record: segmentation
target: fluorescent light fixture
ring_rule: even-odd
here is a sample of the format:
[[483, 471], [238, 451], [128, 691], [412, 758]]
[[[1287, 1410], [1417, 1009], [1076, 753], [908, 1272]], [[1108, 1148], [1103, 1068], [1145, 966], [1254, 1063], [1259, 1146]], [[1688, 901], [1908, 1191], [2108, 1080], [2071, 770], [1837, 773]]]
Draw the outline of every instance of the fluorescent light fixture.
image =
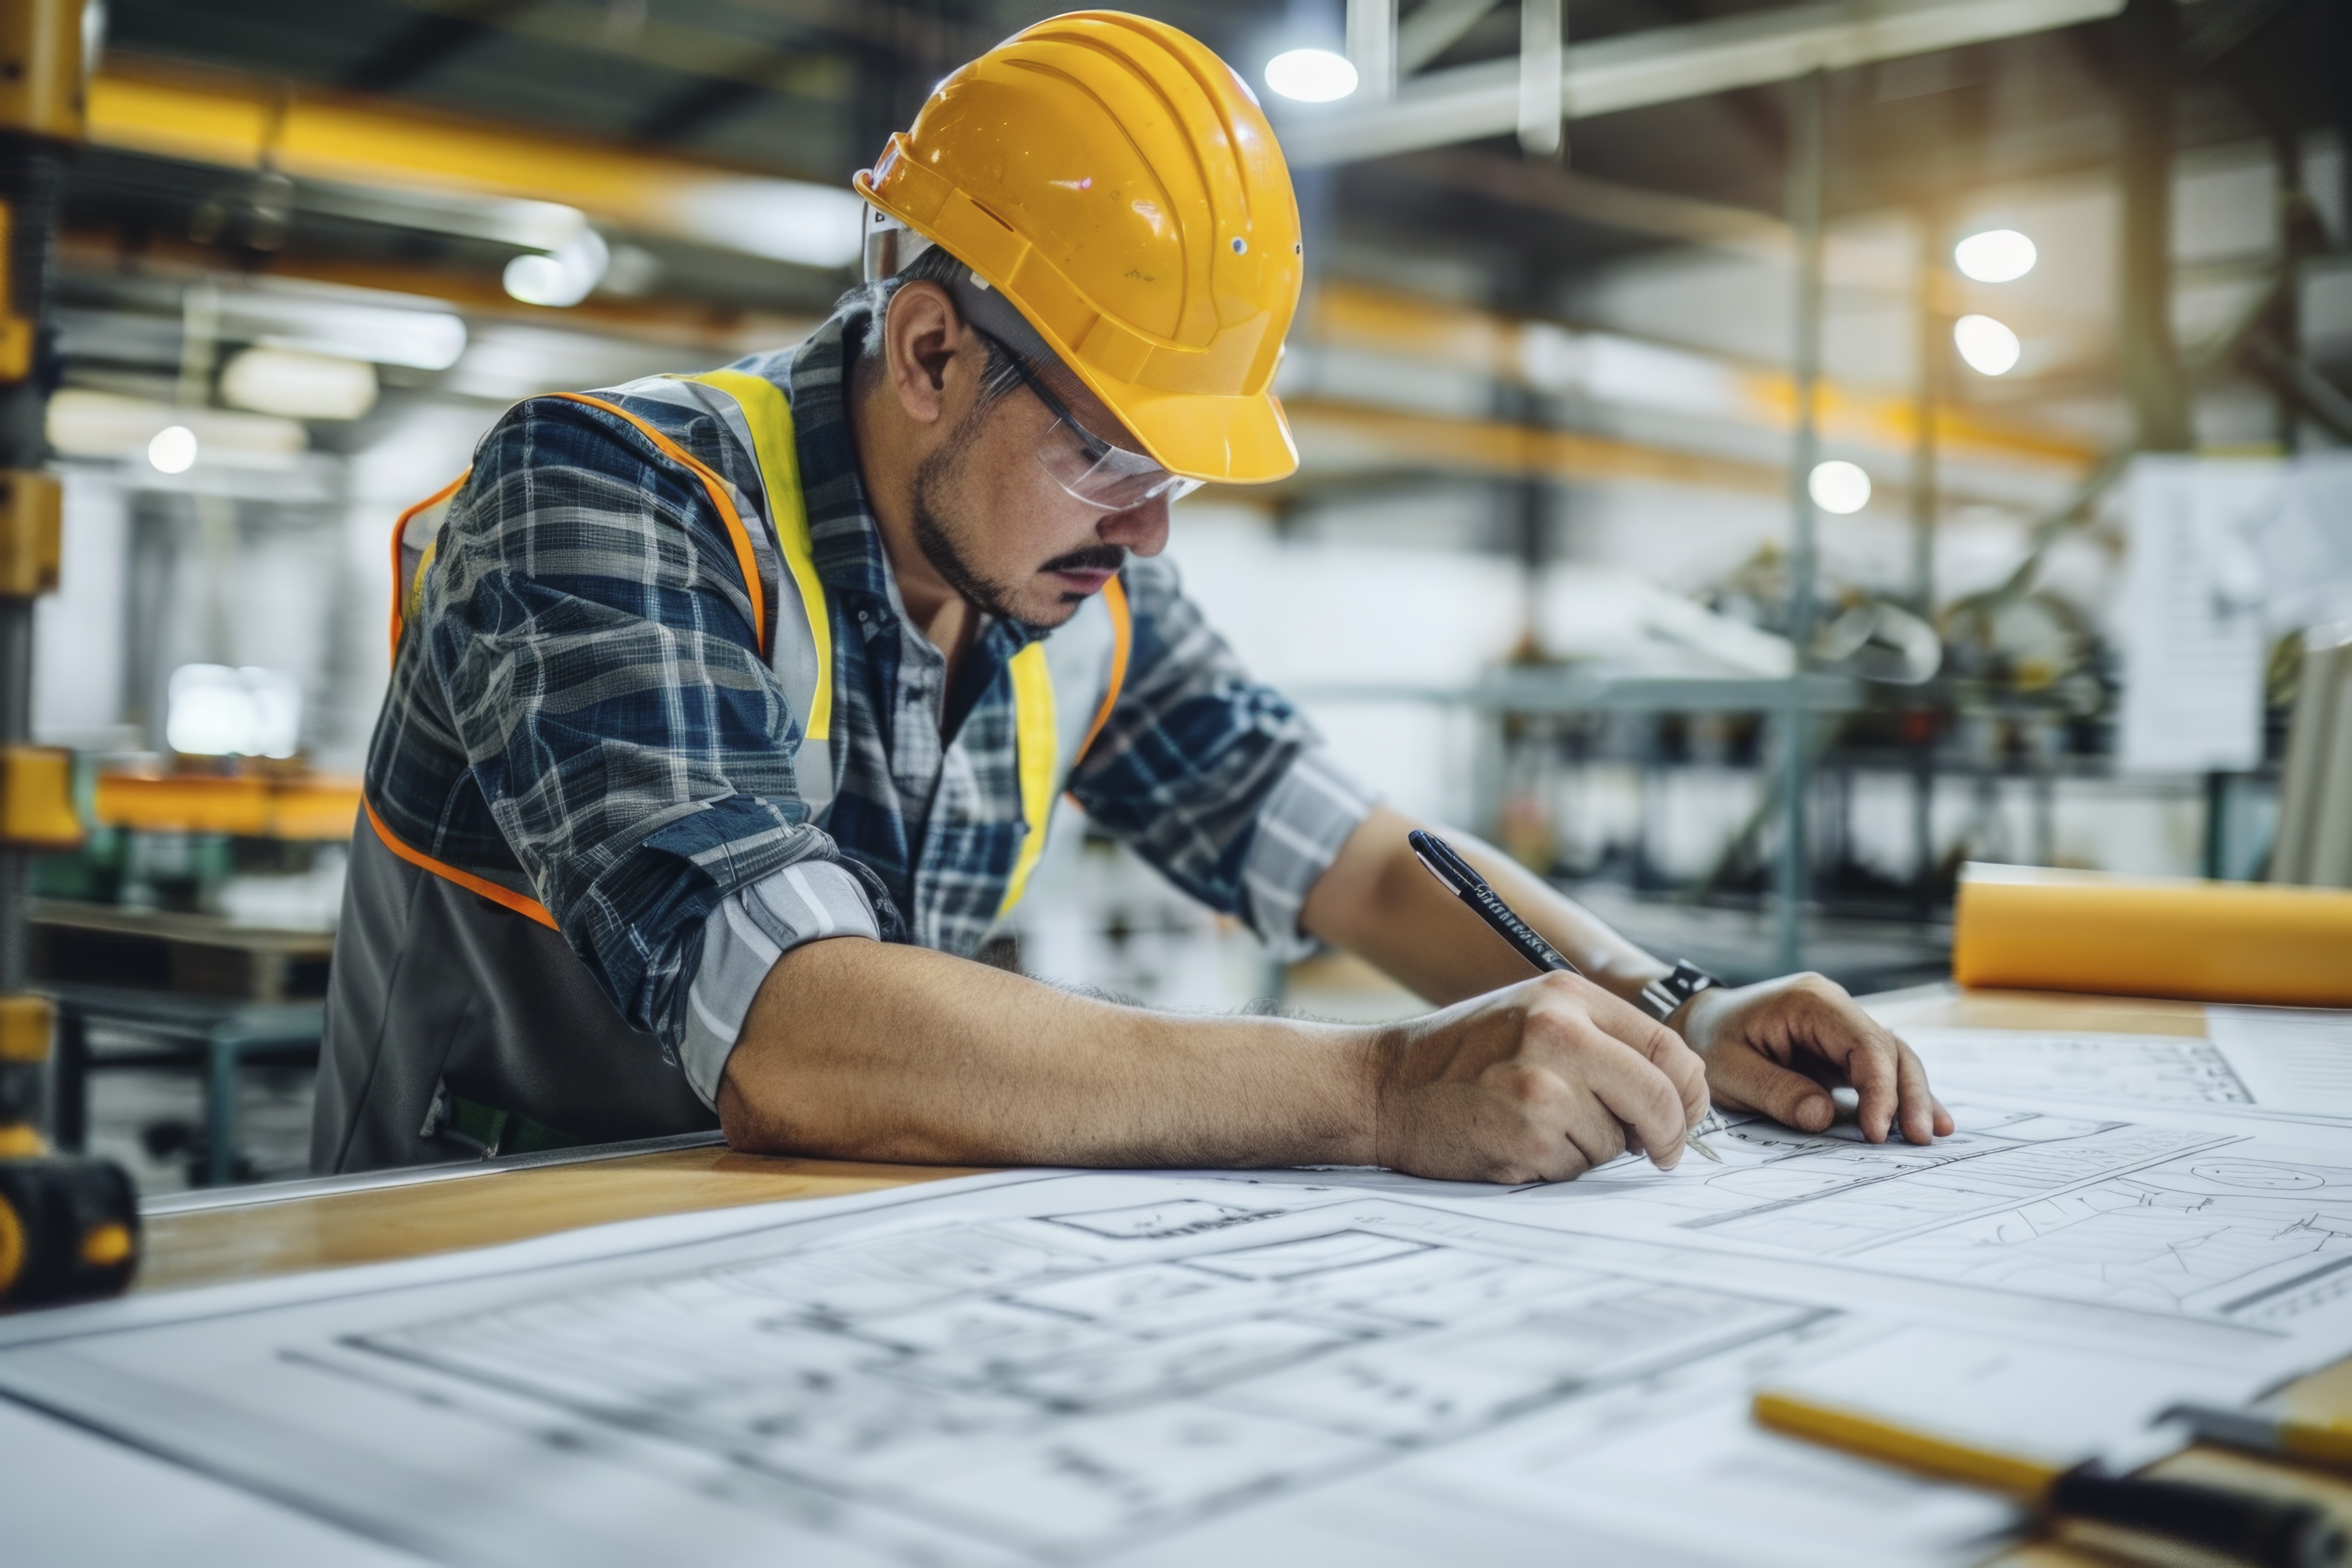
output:
[[437, 302], [416, 299], [415, 307], [373, 302], [403, 297], [278, 279], [268, 287], [222, 291], [221, 314], [222, 335], [272, 347], [431, 371], [446, 370], [462, 353], [467, 342], [465, 321]]
[[159, 472], [174, 475], [184, 472], [193, 466], [198, 455], [198, 441], [194, 433], [184, 425], [174, 425], [163, 428], [152, 437], [147, 447], [148, 462]]
[[1859, 512], [1870, 500], [1874, 489], [1868, 473], [1857, 465], [1839, 458], [1821, 462], [1812, 468], [1808, 479], [1808, 490], [1813, 502], [1823, 510], [1839, 516]]
[[506, 293], [521, 302], [551, 307], [571, 307], [585, 300], [604, 278], [610, 263], [610, 252], [604, 239], [592, 229], [583, 229], [572, 241], [548, 254], [521, 254], [509, 260], [501, 278]]
[[2004, 374], [2017, 364], [2022, 349], [2015, 331], [1997, 320], [1979, 313], [1960, 317], [1955, 323], [1953, 336], [1958, 352], [1970, 367], [1990, 377]]
[[673, 211], [681, 227], [706, 243], [790, 263], [827, 269], [847, 267], [862, 255], [865, 201], [849, 189], [798, 181], [746, 177], [699, 182], [678, 192]]
[[50, 446], [65, 457], [147, 463], [155, 470], [170, 474], [185, 473], [200, 450], [208, 467], [288, 470], [310, 444], [304, 425], [281, 416], [193, 407], [69, 386], [53, 395], [47, 409], [46, 432]]
[[213, 664], [190, 664], [173, 670], [167, 684], [166, 742], [174, 752], [189, 755], [293, 757], [299, 746], [302, 699], [298, 680], [285, 672], [255, 667], [232, 668]]
[[1994, 229], [1975, 234], [1958, 242], [1954, 252], [1954, 260], [1961, 273], [1977, 281], [1996, 283], [2010, 281], [2026, 275], [2035, 265], [2039, 256], [2032, 238], [2014, 229]]
[[1360, 83], [1357, 69], [1344, 56], [1326, 48], [1295, 48], [1276, 55], [1265, 64], [1264, 75], [1267, 87], [1278, 95], [1297, 101], [1314, 103], [1332, 102], [1354, 94]]
[[289, 417], [337, 420], [356, 419], [372, 409], [379, 391], [374, 368], [365, 362], [293, 350], [255, 347], [239, 352], [226, 365], [219, 383], [223, 398], [233, 406]]

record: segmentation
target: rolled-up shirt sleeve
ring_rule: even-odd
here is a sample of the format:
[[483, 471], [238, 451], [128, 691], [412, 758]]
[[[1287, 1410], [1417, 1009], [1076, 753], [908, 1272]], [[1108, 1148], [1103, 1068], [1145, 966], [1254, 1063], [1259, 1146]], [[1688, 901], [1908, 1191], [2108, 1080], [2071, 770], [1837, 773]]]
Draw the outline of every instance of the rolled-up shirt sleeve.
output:
[[1304, 899], [1376, 799], [1335, 766], [1312, 725], [1281, 692], [1253, 679], [1181, 589], [1173, 566], [1158, 559], [1132, 561], [1123, 573], [1132, 616], [1131, 658], [1126, 683], [1099, 736], [1071, 778], [1071, 792], [1098, 826], [1125, 842], [1181, 889], [1209, 907], [1244, 920], [1279, 959], [1300, 956], [1315, 946], [1297, 923]]
[[1343, 844], [1372, 809], [1373, 799], [1340, 773], [1318, 749], [1301, 752], [1269, 794], [1260, 810], [1243, 871], [1247, 919], [1273, 956], [1285, 962], [1307, 955], [1317, 945], [1298, 923], [1307, 894], [1336, 858]]
[[[513, 410], [489, 435], [439, 537], [424, 601], [421, 647], [395, 668], [395, 682], [433, 682], [435, 701], [402, 704], [446, 729], [488, 809], [469, 845], [421, 810], [394, 821], [404, 837], [459, 865], [509, 854], [621, 1016], [682, 1060], [700, 943], [720, 905], [788, 869], [806, 870], [810, 886], [859, 885], [799, 795], [802, 723], [761, 652], [752, 600], [726, 525], [700, 485], [617, 418], [570, 401], [540, 399]], [[370, 797], [397, 810], [403, 792], [371, 775]]]
[[729, 894], [705, 920], [701, 955], [689, 989], [680, 1061], [688, 1083], [714, 1110], [719, 1086], [752, 1002], [771, 968], [785, 954], [808, 942], [839, 936], [880, 940], [881, 929], [873, 900], [860, 882], [839, 864], [813, 860], [785, 868]]

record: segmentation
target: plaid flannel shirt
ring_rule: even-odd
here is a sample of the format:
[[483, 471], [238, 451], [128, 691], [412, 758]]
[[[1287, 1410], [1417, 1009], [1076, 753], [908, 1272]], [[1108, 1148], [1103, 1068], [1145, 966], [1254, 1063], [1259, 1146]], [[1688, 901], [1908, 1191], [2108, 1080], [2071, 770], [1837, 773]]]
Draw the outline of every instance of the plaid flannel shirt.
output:
[[[845, 368], [869, 321], [864, 308], [848, 303], [800, 347], [739, 362], [790, 395], [815, 562], [826, 591], [835, 650], [835, 733], [847, 741], [842, 784], [823, 828], [812, 823], [796, 783], [801, 725], [759, 647], [751, 604], [725, 525], [698, 483], [621, 419], [571, 400], [536, 399], [513, 408], [487, 436], [446, 523], [371, 746], [366, 789], [387, 826], [414, 847], [537, 898], [627, 1022], [650, 1033], [708, 1102], [757, 987], [780, 954], [822, 935], [887, 936], [969, 955], [990, 935], [1023, 834], [1008, 658], [1040, 632], [992, 621], [968, 655], [984, 686], [952, 737], [942, 737], [945, 660], [906, 620], [856, 466], [845, 404]], [[1298, 907], [1370, 802], [1322, 758], [1311, 727], [1276, 691], [1250, 680], [1161, 562], [1134, 560], [1123, 571], [1134, 618], [1129, 672], [1119, 700], [1069, 787], [1089, 816], [1206, 906], [1244, 918], [1279, 954], [1303, 952]], [[758, 472], [715, 417], [626, 401], [732, 484], [771, 605], [781, 585], [776, 552], [757, 509]]]

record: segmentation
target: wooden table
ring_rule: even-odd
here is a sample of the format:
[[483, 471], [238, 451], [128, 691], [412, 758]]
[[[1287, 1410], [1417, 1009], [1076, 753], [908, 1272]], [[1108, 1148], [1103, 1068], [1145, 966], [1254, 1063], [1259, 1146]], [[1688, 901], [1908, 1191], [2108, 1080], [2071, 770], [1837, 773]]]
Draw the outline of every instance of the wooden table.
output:
[[[665, 1146], [583, 1158], [576, 1154], [447, 1168], [374, 1181], [363, 1178], [189, 1196], [155, 1205], [146, 1223], [147, 1255], [137, 1289], [158, 1290], [491, 1246], [599, 1223], [782, 1200], [835, 1196], [975, 1173], [971, 1170], [743, 1155], [717, 1144], [672, 1140]], [[2180, 1002], [2001, 992], [1964, 993], [1934, 985], [1864, 999], [1868, 1010], [1888, 1025], [2089, 1031], [2194, 1037], [2204, 1034], [2202, 1006]], [[2161, 1463], [2156, 1473], [2217, 1481], [2322, 1503], [2352, 1529], [2352, 1479], [2212, 1448], [2196, 1448]], [[2089, 1568], [2116, 1562], [2116, 1542], [2088, 1537], [2022, 1546], [2000, 1559], [2002, 1568]], [[2287, 1398], [2299, 1414], [2352, 1419], [2352, 1360], [2297, 1383]], [[2215, 1559], [2132, 1551], [2130, 1560], [2188, 1565]]]

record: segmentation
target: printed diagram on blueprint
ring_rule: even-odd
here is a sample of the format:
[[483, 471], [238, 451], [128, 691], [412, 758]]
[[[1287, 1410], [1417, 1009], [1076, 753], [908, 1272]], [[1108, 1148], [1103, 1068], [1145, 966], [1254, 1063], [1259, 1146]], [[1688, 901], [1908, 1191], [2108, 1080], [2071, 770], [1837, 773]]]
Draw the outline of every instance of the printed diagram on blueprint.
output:
[[2203, 1037], [1949, 1028], [1906, 1028], [1900, 1033], [1920, 1056], [1938, 1089], [1969, 1089], [1983, 1094], [2091, 1101], [2108, 1106], [2129, 1104], [2233, 1110], [2255, 1108], [2256, 1096], [2214, 1042]]
[[1997, 1098], [2080, 1100], [2112, 1107], [2137, 1105], [2211, 1110], [2311, 1121], [2352, 1118], [2352, 1013], [2281, 1008], [2214, 1007], [2207, 1009], [2205, 1037], [2013, 1031], [1973, 1028], [1911, 1027], [1899, 1031], [1921, 1056], [1937, 1085]]
[[[1499, 1499], [1551, 1552], [1570, 1520], [1597, 1542], [1610, 1530], [1747, 1531], [1748, 1562], [1967, 1562], [2011, 1515], [1985, 1499], [1913, 1482], [1758, 1433], [1745, 1422], [1744, 1390], [1884, 1332], [1802, 1293], [1783, 1297], [1679, 1279], [1656, 1248], [1410, 1205], [1381, 1195], [1134, 1177], [1057, 1177], [836, 1221], [775, 1223], [720, 1240], [252, 1311], [0, 1352], [0, 1386], [433, 1556], [465, 1561], [641, 1562], [678, 1550], [676, 1529], [711, 1552], [827, 1540], [859, 1562], [1201, 1561], [1212, 1531], [1288, 1562], [1339, 1544], [1284, 1510], [1383, 1507], [1423, 1561]], [[1614, 1450], [1648, 1440], [1649, 1494], [1622, 1477]], [[1705, 1485], [1710, 1517], [1678, 1521], [1675, 1492]]]
[[1619, 1232], [1660, 1230], [1843, 1260], [1924, 1279], [2222, 1323], [2294, 1338], [2308, 1331], [2323, 1338], [2352, 1328], [2352, 1149], [2301, 1148], [2288, 1138], [2341, 1140], [2315, 1129], [2284, 1128], [2255, 1137], [2215, 1130], [1952, 1106], [1962, 1131], [1928, 1147], [1864, 1143], [1848, 1129], [1818, 1138], [1755, 1120], [1714, 1138], [1723, 1166], [1687, 1160], [1673, 1173], [1622, 1159], [1565, 1186], [1524, 1190], [1509, 1201], [1558, 1215], [1557, 1224]]

